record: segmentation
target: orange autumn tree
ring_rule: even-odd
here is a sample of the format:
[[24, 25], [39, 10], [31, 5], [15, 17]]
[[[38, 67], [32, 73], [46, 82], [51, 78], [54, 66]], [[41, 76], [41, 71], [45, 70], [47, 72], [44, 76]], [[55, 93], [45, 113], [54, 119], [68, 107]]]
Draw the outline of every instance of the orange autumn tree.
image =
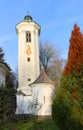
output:
[[70, 44], [68, 56], [68, 60], [63, 73], [60, 81], [60, 85], [57, 89], [55, 95], [56, 95], [52, 105], [52, 116], [55, 123], [59, 128], [61, 130], [82, 130], [83, 128], [83, 35], [80, 31], [80, 29], [75, 23], [71, 36], [70, 40]]
[[70, 41], [70, 45], [68, 55], [68, 60], [61, 78], [60, 82], [60, 86], [57, 88], [56, 92], [55, 96], [56, 95], [52, 105], [52, 116], [55, 123], [59, 128], [61, 130], [83, 130], [83, 35], [80, 31], [80, 28], [75, 24], [71, 36]]
[[74, 26], [74, 28], [71, 34], [70, 41], [69, 51], [68, 56], [68, 60], [66, 66], [65, 66], [63, 74], [68, 75], [74, 70], [78, 72], [80, 69], [80, 65], [83, 64], [83, 35], [80, 31], [80, 29], [76, 23]]

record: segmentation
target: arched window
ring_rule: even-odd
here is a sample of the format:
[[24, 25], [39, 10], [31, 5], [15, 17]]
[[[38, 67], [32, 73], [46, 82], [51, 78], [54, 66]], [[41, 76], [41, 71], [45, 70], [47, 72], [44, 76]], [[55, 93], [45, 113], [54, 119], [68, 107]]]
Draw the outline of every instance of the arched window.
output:
[[26, 42], [31, 42], [31, 33], [32, 32], [28, 31], [26, 33]]

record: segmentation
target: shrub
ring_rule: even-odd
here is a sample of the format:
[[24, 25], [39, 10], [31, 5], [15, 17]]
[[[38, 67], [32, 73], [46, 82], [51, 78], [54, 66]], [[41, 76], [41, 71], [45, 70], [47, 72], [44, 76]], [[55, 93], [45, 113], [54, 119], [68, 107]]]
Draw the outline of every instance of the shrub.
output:
[[63, 76], [62, 78], [60, 87], [58, 88], [56, 93], [56, 97], [53, 103], [52, 108], [52, 114], [54, 121], [58, 127], [62, 130], [82, 130], [83, 126], [83, 109], [82, 94], [83, 88], [78, 86], [78, 81], [74, 76], [70, 75], [71, 76]]

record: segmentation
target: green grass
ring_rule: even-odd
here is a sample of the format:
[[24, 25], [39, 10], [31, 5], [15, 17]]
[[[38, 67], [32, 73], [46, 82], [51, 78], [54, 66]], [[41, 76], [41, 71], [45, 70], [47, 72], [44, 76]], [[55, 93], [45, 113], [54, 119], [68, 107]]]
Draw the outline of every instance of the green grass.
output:
[[52, 120], [44, 120], [42, 121], [37, 121], [34, 125], [34, 122], [32, 121], [21, 121], [17, 123], [0, 123], [0, 130], [59, 130]]

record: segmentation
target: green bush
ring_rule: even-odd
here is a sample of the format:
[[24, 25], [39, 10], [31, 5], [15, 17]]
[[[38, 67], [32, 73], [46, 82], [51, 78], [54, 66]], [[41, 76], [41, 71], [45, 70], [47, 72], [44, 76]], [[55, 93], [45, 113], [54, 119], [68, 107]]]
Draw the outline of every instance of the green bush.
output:
[[52, 113], [53, 119], [57, 126], [62, 130], [83, 130], [83, 97], [82, 99], [83, 95], [83, 87], [81, 85], [81, 81], [79, 85], [79, 79], [81, 78], [77, 78], [80, 76], [71, 75], [67, 77], [65, 76], [63, 76], [61, 80], [61, 84], [59, 88], [57, 90], [55, 99], [52, 106]]
[[14, 106], [15, 102], [15, 93], [14, 89], [9, 89], [4, 86], [0, 86], [0, 121], [5, 121], [6, 120], [8, 116], [13, 115], [15, 112], [15, 104]]

